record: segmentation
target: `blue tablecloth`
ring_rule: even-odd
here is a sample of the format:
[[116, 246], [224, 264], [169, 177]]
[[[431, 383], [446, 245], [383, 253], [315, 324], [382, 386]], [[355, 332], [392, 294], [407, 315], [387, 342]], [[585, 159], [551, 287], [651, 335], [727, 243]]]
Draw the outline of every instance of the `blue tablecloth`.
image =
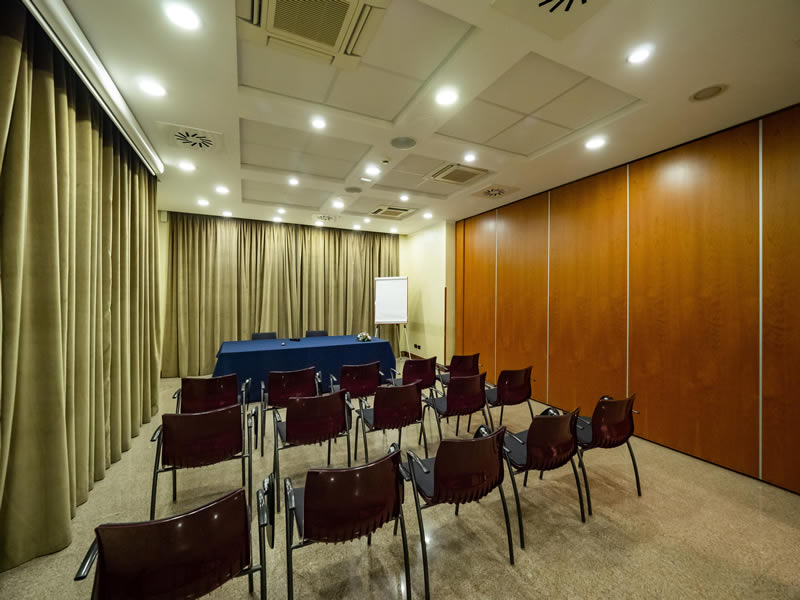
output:
[[327, 392], [329, 385], [329, 375], [339, 376], [341, 366], [345, 364], [363, 364], [379, 360], [386, 382], [391, 376], [391, 370], [397, 364], [389, 341], [376, 338], [369, 342], [358, 342], [353, 335], [303, 338], [297, 342], [285, 339], [225, 342], [221, 345], [213, 375], [218, 376], [236, 373], [240, 385], [248, 378], [252, 378], [250, 402], [259, 401], [261, 381], [266, 381], [269, 372], [295, 370], [313, 366], [322, 373], [322, 388]]

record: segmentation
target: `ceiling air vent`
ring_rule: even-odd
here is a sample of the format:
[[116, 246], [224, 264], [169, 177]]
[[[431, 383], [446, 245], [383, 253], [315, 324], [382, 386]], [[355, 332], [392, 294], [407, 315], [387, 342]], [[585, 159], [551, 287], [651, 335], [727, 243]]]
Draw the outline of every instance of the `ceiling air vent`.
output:
[[157, 125], [171, 146], [179, 148], [184, 151], [193, 151], [205, 154], [219, 153], [223, 148], [223, 134], [216, 132], [170, 123], [158, 122]]
[[323, 214], [316, 214], [318, 215], [313, 215], [312, 220], [316, 220], [321, 221], [324, 223], [333, 223], [336, 219], [336, 217], [331, 215]]
[[517, 191], [519, 190], [519, 188], [497, 184], [493, 184], [474, 193], [473, 196], [494, 199], [499, 198]]
[[392, 0], [237, 0], [237, 30], [240, 38], [314, 58], [343, 69], [356, 69], [383, 20], [385, 11]]
[[370, 215], [384, 218], [401, 219], [415, 211], [412, 209], [403, 207], [383, 206], [379, 206], [371, 211]]
[[488, 170], [456, 164], [450, 164], [438, 169], [436, 171], [428, 175], [428, 177], [435, 180], [457, 185], [464, 185], [474, 180], [487, 174]]

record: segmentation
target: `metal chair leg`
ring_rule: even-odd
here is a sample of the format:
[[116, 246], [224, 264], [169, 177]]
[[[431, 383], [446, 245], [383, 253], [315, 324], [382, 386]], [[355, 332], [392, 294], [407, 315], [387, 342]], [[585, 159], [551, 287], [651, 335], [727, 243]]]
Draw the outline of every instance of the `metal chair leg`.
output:
[[[351, 450], [350, 431], [349, 424], [346, 433], [347, 456], [347, 464], [349, 468], [351, 465]], [[357, 431], [356, 433], [356, 438], [357, 436]]]
[[261, 456], [264, 457], [264, 449], [266, 422], [266, 409], [262, 408], [260, 418], [261, 416]]
[[511, 566], [515, 564], [513, 552], [513, 543], [510, 522], [505, 496], [501, 485], [499, 485], [498, 488], [501, 498], [504, 514], [507, 533], [509, 553], [510, 562]]
[[471, 423], [471, 413], [468, 417], [467, 430], [468, 433], [470, 433]]
[[525, 549], [525, 543], [523, 521], [521, 511], [521, 506], [518, 489], [509, 459], [506, 456], [506, 461], [511, 481], [514, 494], [518, 518], [518, 525], [520, 536], [521, 549]]
[[499, 424], [499, 425], [497, 426], [502, 427], [504, 412], [504, 405], [501, 405], [501, 410]]
[[578, 473], [573, 458], [570, 458], [570, 464], [571, 464], [575, 479], [578, 495], [580, 507], [581, 519], [582, 522], [585, 522], [585, 518], [583, 498]]
[[526, 470], [524, 478], [523, 487], [527, 487], [528, 473], [530, 472]]
[[[275, 422], [274, 441], [273, 467], [274, 481], [278, 482], [281, 481], [280, 477], [279, 454], [278, 441], [277, 422]], [[276, 512], [280, 513], [281, 507], [281, 493], [276, 493]]]
[[638, 469], [636, 461], [632, 447], [628, 439], [626, 442], [631, 458], [634, 470], [636, 482], [638, 496], [642, 496], [639, 476]]
[[332, 441], [330, 438], [328, 441], [327, 464], [328, 468], [329, 467], [331, 463], [331, 453]]
[[425, 599], [430, 600], [430, 596], [429, 573], [427, 557], [427, 549], [422, 515], [413, 467], [409, 459], [408, 467], [411, 474], [413, 491], [420, 535], [420, 540], [422, 552], [424, 577]]
[[398, 447], [401, 448], [402, 431], [402, 427], [398, 428]]
[[[365, 463], [366, 465], [369, 461], [368, 452], [368, 446], [367, 435], [366, 424], [365, 419], [362, 419], [361, 424], [362, 433], [363, 439]], [[356, 436], [359, 434], [356, 432]]]
[[354, 456], [354, 460], [357, 460], [358, 444], [359, 437], [358, 433], [359, 429], [360, 415], [357, 414], [355, 425], [355, 433], [356, 431], [355, 439]]
[[534, 415], [531, 402], [530, 399], [527, 399], [527, 403], [531, 417], [532, 420], [534, 417]]
[[423, 405], [422, 411], [421, 424], [421, 430], [418, 437], [418, 446], [422, 441], [422, 428], [424, 428], [424, 424], [427, 406], [428, 405]]
[[481, 410], [484, 420], [485, 424], [488, 429], [489, 426], [489, 422], [487, 418], [486, 410], [485, 408], [481, 408]]
[[458, 436], [459, 432], [460, 418], [460, 414], [458, 417], [457, 415], [456, 428], [456, 437]]
[[457, 517], [459, 514], [459, 505], [457, 502], [455, 505], [455, 516]]
[[586, 471], [583, 457], [584, 453], [583, 451], [579, 451], [578, 455], [579, 457], [579, 465], [583, 474], [584, 484], [586, 492], [586, 496], [588, 513], [591, 517], [592, 513], [592, 508], [590, 490]]
[[174, 504], [176, 501], [176, 496], [177, 480], [176, 476], [177, 470], [174, 466], [172, 472], [172, 500]]
[[[411, 600], [411, 583], [410, 572], [409, 557], [406, 528], [404, 518], [403, 510], [401, 504], [399, 519], [401, 527], [401, 533], [403, 546], [406, 588], [406, 596], [407, 600]], [[396, 536], [397, 519], [395, 522], [395, 534]]]
[[154, 467], [151, 493], [150, 516], [150, 520], [154, 520], [155, 516], [155, 506], [157, 491], [157, 481], [161, 450], [161, 439], [159, 439], [157, 443], [155, 462]]
[[493, 419], [490, 406], [487, 406], [486, 409], [489, 419], [491, 430], [494, 431], [494, 426]]
[[438, 411], [434, 410], [434, 411], [436, 418], [440, 442], [440, 444], [443, 438], [440, 422], [441, 418]]
[[543, 478], [543, 471], [540, 471], [540, 474], [539, 479], [542, 480]]
[[[293, 569], [292, 556], [293, 530], [292, 511], [288, 509], [285, 511], [286, 551], [287, 579], [287, 596], [288, 600], [293, 600]], [[286, 501], [288, 506], [288, 497], [287, 496]], [[280, 497], [280, 492], [276, 496]]]
[[425, 456], [426, 460], [429, 457], [428, 452], [427, 438], [424, 426], [424, 418], [420, 423], [421, 432], [421, 436], [424, 443], [424, 448]]

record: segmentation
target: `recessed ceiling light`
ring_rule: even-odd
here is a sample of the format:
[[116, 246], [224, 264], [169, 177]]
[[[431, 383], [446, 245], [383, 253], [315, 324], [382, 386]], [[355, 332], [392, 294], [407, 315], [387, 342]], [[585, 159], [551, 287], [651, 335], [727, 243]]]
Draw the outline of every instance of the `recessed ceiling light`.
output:
[[218, 185], [215, 187], [215, 191], [219, 194], [223, 195], [227, 195], [229, 192], [229, 188], [223, 185]]
[[180, 161], [178, 164], [178, 168], [185, 172], [194, 172], [196, 169], [196, 167], [192, 162], [184, 160], [185, 161]]
[[296, 186], [299, 185], [299, 179], [293, 176], [288, 178], [288, 184], [292, 186]]
[[223, 211], [222, 216], [225, 217], [230, 217], [232, 216], [232, 212], [230, 211]]
[[702, 89], [693, 94], [690, 98], [691, 101], [704, 101], [715, 97], [725, 91], [728, 86], [724, 84], [716, 84]]
[[322, 227], [324, 224], [324, 222], [323, 221], [318, 219], [314, 223], [314, 225], [318, 227]]
[[470, 163], [475, 161], [476, 157], [475, 153], [471, 152], [469, 152], [464, 155], [464, 158], [465, 162], [469, 162]]
[[339, 209], [345, 208], [344, 207], [344, 203], [343, 201], [339, 199], [335, 199], [332, 204], [334, 208]]
[[362, 177], [359, 179], [363, 182], [372, 182], [372, 179], [367, 177]]
[[362, 229], [360, 224], [355, 224], [354, 226], [353, 224], [353, 229], [358, 230]]
[[585, 147], [590, 150], [595, 150], [601, 148], [606, 145], [607, 141], [605, 137], [601, 136], [594, 136], [585, 143]]
[[400, 196], [400, 200], [404, 202], [407, 202], [409, 199], [409, 195], [407, 194], [401, 194]]
[[425, 212], [423, 215], [424, 218], [427, 219], [431, 219], [433, 215], [432, 214], [431, 212]]
[[633, 52], [628, 55], [627, 60], [630, 64], [641, 64], [645, 62], [650, 56], [652, 52], [652, 46], [648, 45], [637, 47]]
[[457, 102], [458, 98], [458, 93], [456, 89], [452, 87], [443, 87], [438, 90], [435, 96], [435, 100], [437, 104], [444, 106], [449, 106]]
[[323, 130], [326, 126], [326, 121], [323, 117], [319, 116], [313, 116], [310, 122], [313, 128], [319, 130]]
[[196, 13], [189, 7], [185, 4], [170, 2], [165, 5], [164, 10], [167, 17], [177, 26], [186, 30], [194, 30], [200, 28], [200, 20]]
[[366, 217], [363, 219], [364, 223], [370, 223], [371, 221], [371, 219], [367, 217]]
[[277, 210], [278, 213], [281, 214], [285, 214], [286, 211], [285, 208], [281, 207], [280, 206]]
[[209, 205], [209, 201], [207, 199], [203, 198], [198, 198], [197, 203], [200, 206], [207, 206]]
[[390, 233], [396, 234], [398, 231], [399, 230], [395, 227], [393, 227], [390, 229]]
[[367, 175], [374, 176], [380, 175], [381, 171], [380, 168], [373, 164], [368, 164], [365, 169], [365, 172]]
[[282, 222], [283, 219], [279, 216], [275, 216], [272, 218], [273, 222]]
[[139, 81], [139, 86], [142, 91], [151, 96], [158, 97], [162, 97], [166, 95], [166, 91], [164, 87], [156, 81], [152, 79], [148, 78], [141, 78]]

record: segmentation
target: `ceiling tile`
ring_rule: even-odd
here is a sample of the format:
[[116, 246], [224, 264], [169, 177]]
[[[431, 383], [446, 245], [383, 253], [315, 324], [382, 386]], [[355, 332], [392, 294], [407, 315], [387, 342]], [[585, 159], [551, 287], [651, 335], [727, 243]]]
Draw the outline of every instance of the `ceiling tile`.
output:
[[465, 188], [462, 186], [455, 185], [433, 180], [427, 180], [415, 189], [426, 193], [446, 196], [460, 191]]
[[241, 143], [265, 145], [275, 148], [279, 148], [287, 150], [303, 151], [307, 144], [312, 134], [308, 132], [240, 118], [240, 139]]
[[380, 178], [379, 183], [381, 186], [409, 191], [415, 188], [424, 182], [424, 178], [419, 175], [397, 171], [396, 170], [385, 174]]
[[394, 170], [421, 175], [426, 175], [444, 163], [444, 161], [440, 159], [414, 154], [410, 154], [395, 166]]
[[526, 114], [531, 113], [587, 77], [583, 74], [534, 53], [529, 53], [502, 75], [480, 95], [480, 98]]
[[469, 29], [468, 24], [415, 0], [394, 0], [390, 5], [379, 30], [363, 59], [365, 63], [421, 80], [427, 79]]
[[570, 130], [559, 126], [530, 117], [527, 117], [521, 121], [490, 140], [487, 145], [517, 154], [528, 155], [570, 132]]
[[437, 132], [453, 137], [478, 143], [482, 143], [496, 135], [523, 117], [519, 113], [475, 99], [463, 108]]
[[282, 205], [291, 206], [300, 206], [316, 210], [329, 199], [330, 195], [328, 192], [305, 187], [292, 187], [244, 179], [242, 183], [242, 197], [247, 200], [266, 203], [277, 207]]
[[317, 102], [322, 102], [337, 71], [334, 67], [307, 58], [249, 42], [238, 40], [238, 68], [240, 85], [246, 85], [286, 96]]
[[636, 98], [594, 79], [587, 79], [536, 112], [533, 116], [573, 129], [578, 129], [598, 120], [635, 101]]
[[316, 135], [312, 134], [309, 139], [305, 147], [305, 153], [316, 156], [321, 156], [341, 159], [354, 162], [360, 161], [369, 150], [369, 145], [324, 135]]
[[344, 179], [357, 163], [340, 159], [314, 156], [295, 151], [288, 151], [284, 149], [257, 144], [250, 144], [242, 143], [241, 148], [241, 160], [242, 164], [264, 167], [283, 171]]
[[362, 64], [356, 71], [340, 71], [326, 101], [327, 104], [353, 112], [386, 120], [393, 120], [411, 98], [420, 86], [422, 82]]

